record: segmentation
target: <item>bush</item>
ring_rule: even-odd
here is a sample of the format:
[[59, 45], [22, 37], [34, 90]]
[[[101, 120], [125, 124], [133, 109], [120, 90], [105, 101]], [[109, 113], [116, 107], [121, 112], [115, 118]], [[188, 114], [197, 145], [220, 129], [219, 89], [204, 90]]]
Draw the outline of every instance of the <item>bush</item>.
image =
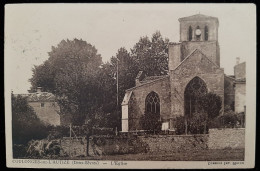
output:
[[63, 137], [69, 137], [69, 134], [70, 128], [65, 126], [55, 126], [57, 127], [53, 127], [48, 136], [48, 138], [49, 140], [62, 138]]
[[218, 117], [212, 121], [210, 123], [210, 128], [229, 128], [240, 127], [244, 127], [245, 116], [244, 113], [242, 113], [236, 114], [229, 106], [225, 106], [224, 113], [224, 114]]
[[26, 145], [30, 140], [35, 139], [42, 139], [47, 137], [52, 127], [48, 125], [46, 125], [42, 122], [40, 120], [37, 116], [32, 107], [30, 106], [25, 98], [19, 95], [16, 98], [13, 94], [12, 97], [12, 130], [13, 144], [21, 144]]
[[208, 129], [206, 115], [205, 113], [194, 113], [192, 117], [188, 119], [188, 132], [192, 134], [201, 134], [208, 133]]
[[175, 133], [178, 135], [185, 134], [185, 117], [183, 116], [179, 116], [176, 118], [175, 129]]
[[94, 127], [93, 130], [93, 134], [96, 135], [114, 135], [115, 134], [115, 130], [114, 132], [113, 128], [98, 127]]
[[13, 147], [13, 158], [21, 158], [26, 156], [27, 151], [27, 147], [25, 145], [19, 144], [14, 144]]
[[237, 127], [236, 126], [238, 122], [238, 119], [236, 114], [234, 113], [227, 113], [229, 114], [225, 114], [221, 116], [220, 115], [221, 124], [222, 122], [222, 127], [231, 128]]
[[141, 117], [141, 118], [140, 122], [142, 126], [143, 129], [146, 130], [151, 133], [154, 132], [154, 133], [158, 133], [162, 130], [161, 129], [162, 124], [160, 120], [159, 122], [160, 117], [159, 115], [152, 113], [148, 113], [150, 112], [146, 113]]

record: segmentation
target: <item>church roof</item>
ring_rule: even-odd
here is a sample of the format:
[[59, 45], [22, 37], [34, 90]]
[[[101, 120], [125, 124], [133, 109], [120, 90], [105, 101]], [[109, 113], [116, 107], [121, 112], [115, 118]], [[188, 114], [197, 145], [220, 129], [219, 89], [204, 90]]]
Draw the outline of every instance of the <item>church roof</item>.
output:
[[37, 93], [21, 94], [15, 94], [15, 96], [21, 95], [22, 97], [26, 97], [28, 102], [51, 102], [55, 101], [56, 98], [55, 97], [52, 93], [46, 92], [39, 92], [41, 93]]
[[163, 78], [167, 75], [162, 75], [164, 76], [152, 76], [146, 77], [141, 81], [139, 82], [141, 83], [145, 83], [158, 79]]
[[210, 19], [217, 20], [218, 22], [218, 18], [214, 17], [201, 14], [197, 14], [195, 15], [189, 16], [187, 17], [179, 18], [179, 21], [184, 21], [197, 20]]
[[126, 92], [132, 91], [134, 89], [148, 84], [157, 82], [158, 81], [162, 80], [166, 78], [169, 78], [169, 75], [165, 75], [161, 76], [152, 76], [144, 78], [142, 81], [140, 81], [141, 84], [139, 85], [126, 90]]
[[235, 80], [235, 76], [233, 75], [226, 75], [225, 73], [225, 77], [229, 78], [233, 80]]

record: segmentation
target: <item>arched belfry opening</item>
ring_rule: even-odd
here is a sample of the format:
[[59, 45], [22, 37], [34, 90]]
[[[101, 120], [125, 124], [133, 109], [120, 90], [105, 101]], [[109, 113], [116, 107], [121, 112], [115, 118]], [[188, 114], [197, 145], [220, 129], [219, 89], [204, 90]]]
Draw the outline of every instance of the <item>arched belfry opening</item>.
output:
[[147, 95], [145, 102], [145, 109], [146, 113], [150, 113], [158, 115], [160, 115], [160, 100], [158, 94], [152, 91], [152, 92]]
[[208, 40], [209, 31], [207, 26], [205, 26], [204, 33], [204, 34], [205, 41], [209, 41]]
[[188, 41], [191, 41], [192, 39], [192, 33], [193, 31], [191, 26], [189, 26], [188, 35]]
[[194, 77], [187, 85], [185, 89], [184, 96], [184, 102], [185, 112], [185, 116], [189, 116], [189, 117], [193, 116], [194, 113], [200, 112], [201, 109], [199, 107], [200, 102], [200, 98], [201, 96], [206, 94], [207, 92], [207, 88], [206, 84], [202, 79], [198, 77]]

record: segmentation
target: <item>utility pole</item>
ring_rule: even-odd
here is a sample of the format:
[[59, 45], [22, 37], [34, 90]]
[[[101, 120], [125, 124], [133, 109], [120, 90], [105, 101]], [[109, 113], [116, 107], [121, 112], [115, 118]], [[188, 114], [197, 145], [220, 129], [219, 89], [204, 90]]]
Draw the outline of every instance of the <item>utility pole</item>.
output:
[[[117, 84], [117, 98], [116, 113], [117, 117], [119, 117], [118, 114], [119, 100], [119, 78], [118, 80], [119, 76], [119, 71], [118, 67], [119, 69], [118, 64], [119, 60], [120, 59], [116, 58], [117, 62], [116, 61], [117, 67], [117, 75], [116, 73], [117, 77], [116, 76]], [[117, 134], [117, 126], [116, 128], [116, 136]]]
[[117, 58], [116, 57], [117, 61], [117, 79], [116, 77], [117, 83], [117, 111], [118, 109], [119, 98], [118, 95], [119, 91], [118, 78], [118, 63], [119, 59]]

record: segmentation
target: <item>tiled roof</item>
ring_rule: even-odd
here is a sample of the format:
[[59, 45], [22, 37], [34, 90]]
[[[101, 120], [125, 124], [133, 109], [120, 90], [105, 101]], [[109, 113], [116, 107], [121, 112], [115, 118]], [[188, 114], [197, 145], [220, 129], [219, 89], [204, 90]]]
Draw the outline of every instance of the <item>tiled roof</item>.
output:
[[52, 93], [46, 92], [38, 92], [40, 93], [36, 93], [22, 94], [16, 94], [15, 96], [21, 95], [23, 97], [27, 97], [28, 102], [46, 102], [55, 101], [56, 98], [55, 97]]
[[145, 83], [158, 79], [166, 77], [168, 75], [165, 75], [161, 76], [153, 76], [145, 77], [142, 81], [141, 79], [140, 83]]
[[225, 73], [225, 77], [230, 78], [234, 80], [235, 78], [235, 76], [233, 75], [226, 75]]
[[140, 81], [141, 84], [137, 86], [127, 89], [126, 92], [132, 91], [132, 90], [145, 85], [148, 84], [154, 83], [158, 81], [162, 80], [166, 78], [169, 78], [169, 75], [165, 75], [161, 76], [153, 76], [147, 77], [143, 79], [145, 81]]

